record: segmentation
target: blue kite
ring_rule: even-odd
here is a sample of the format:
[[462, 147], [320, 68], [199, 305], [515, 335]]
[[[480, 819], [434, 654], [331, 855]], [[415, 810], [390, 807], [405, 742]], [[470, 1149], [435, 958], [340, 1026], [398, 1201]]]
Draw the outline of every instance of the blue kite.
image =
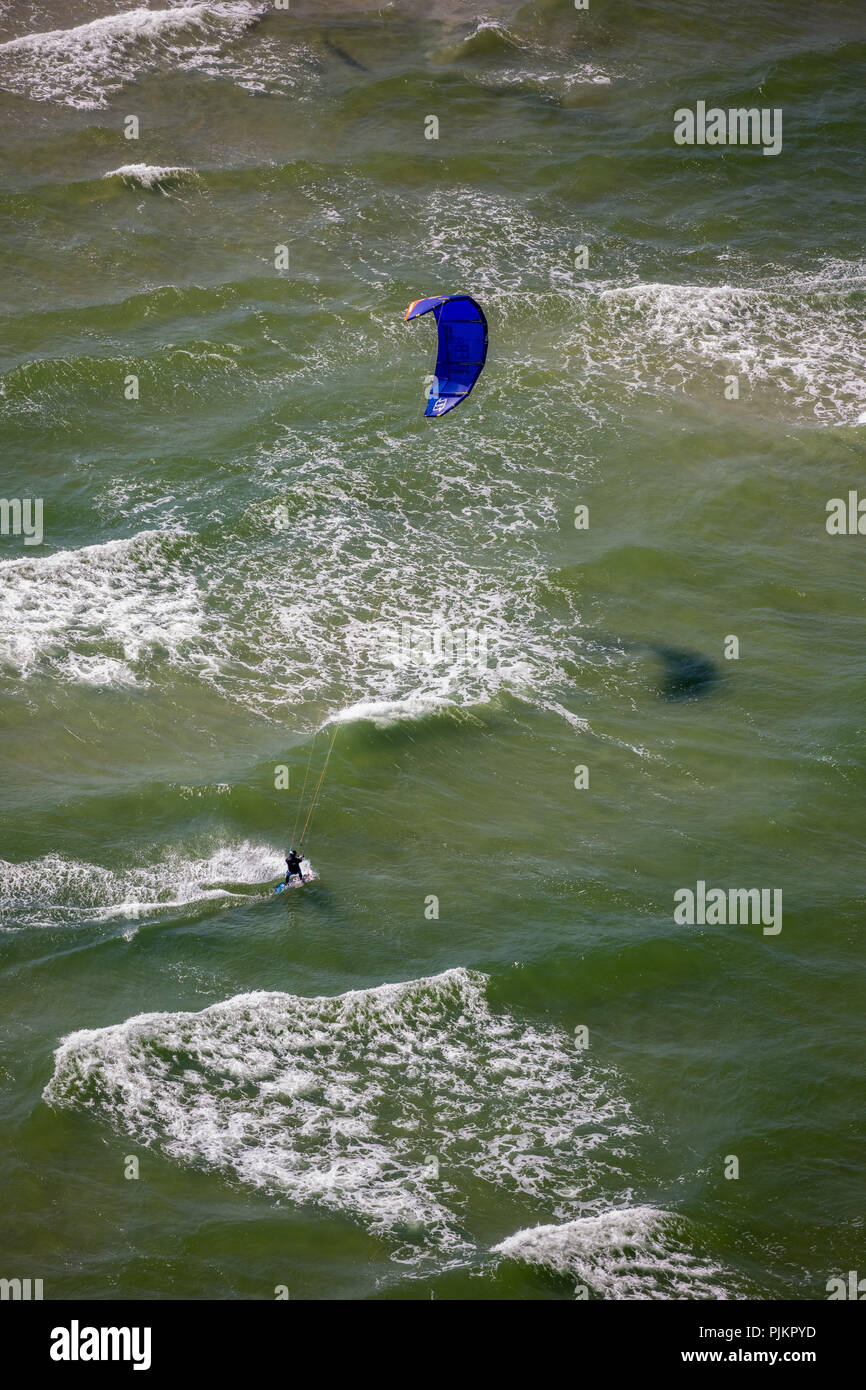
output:
[[467, 294], [421, 298], [411, 303], [404, 317], [406, 322], [432, 311], [438, 327], [438, 346], [434, 381], [428, 395], [425, 417], [439, 417], [453, 409], [469, 396], [482, 371], [487, 357], [488, 335], [486, 318], [479, 304]]

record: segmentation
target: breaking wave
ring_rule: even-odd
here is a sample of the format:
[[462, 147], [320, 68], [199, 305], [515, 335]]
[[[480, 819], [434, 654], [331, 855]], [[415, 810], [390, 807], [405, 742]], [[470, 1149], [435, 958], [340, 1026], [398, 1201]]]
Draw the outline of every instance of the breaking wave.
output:
[[731, 1297], [731, 1274], [711, 1259], [697, 1255], [688, 1240], [688, 1224], [673, 1214], [646, 1205], [607, 1211], [560, 1225], [546, 1225], [520, 1231], [493, 1247], [495, 1254], [541, 1267], [570, 1278], [599, 1298], [618, 1300], [687, 1299], [723, 1300]]
[[394, 1244], [393, 1256], [411, 1265], [430, 1253], [464, 1263], [472, 1255], [471, 1192], [481, 1182], [528, 1204], [574, 1212], [604, 1183], [622, 1191], [621, 1156], [636, 1128], [612, 1071], [591, 1066], [568, 1035], [491, 1010], [485, 998], [486, 977], [459, 967], [437, 976], [317, 999], [278, 993], [247, 993], [194, 1013], [143, 1014], [116, 1026], [74, 1033], [60, 1044], [44, 1098], [51, 1105], [88, 1111], [115, 1130], [193, 1167], [212, 1169], [276, 1196], [350, 1215]]

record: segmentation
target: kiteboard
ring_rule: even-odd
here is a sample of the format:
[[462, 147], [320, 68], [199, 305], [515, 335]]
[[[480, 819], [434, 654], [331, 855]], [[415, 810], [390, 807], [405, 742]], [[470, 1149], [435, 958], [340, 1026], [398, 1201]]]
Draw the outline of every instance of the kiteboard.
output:
[[309, 860], [305, 858], [301, 862], [301, 868], [304, 876], [302, 880], [298, 875], [293, 875], [287, 884], [284, 880], [273, 889], [273, 894], [281, 894], [284, 890], [302, 886], [317, 876], [311, 865]]

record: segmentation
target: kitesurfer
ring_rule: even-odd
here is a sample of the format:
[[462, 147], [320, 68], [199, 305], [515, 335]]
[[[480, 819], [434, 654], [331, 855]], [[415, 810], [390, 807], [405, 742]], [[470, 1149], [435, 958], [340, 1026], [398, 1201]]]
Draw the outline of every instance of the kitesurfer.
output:
[[306, 881], [301, 868], [301, 860], [293, 846], [286, 858], [287, 870], [285, 884], [289, 884], [293, 876], [298, 876], [302, 883]]

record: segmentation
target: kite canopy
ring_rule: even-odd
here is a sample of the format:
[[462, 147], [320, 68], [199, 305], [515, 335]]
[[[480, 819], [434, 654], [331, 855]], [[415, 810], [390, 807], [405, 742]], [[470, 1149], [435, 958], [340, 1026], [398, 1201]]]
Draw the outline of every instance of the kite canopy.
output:
[[432, 311], [438, 327], [438, 346], [434, 381], [428, 395], [425, 416], [438, 417], [452, 410], [470, 394], [485, 364], [488, 342], [487, 322], [480, 306], [468, 294], [422, 298], [411, 303], [404, 317], [406, 322]]

